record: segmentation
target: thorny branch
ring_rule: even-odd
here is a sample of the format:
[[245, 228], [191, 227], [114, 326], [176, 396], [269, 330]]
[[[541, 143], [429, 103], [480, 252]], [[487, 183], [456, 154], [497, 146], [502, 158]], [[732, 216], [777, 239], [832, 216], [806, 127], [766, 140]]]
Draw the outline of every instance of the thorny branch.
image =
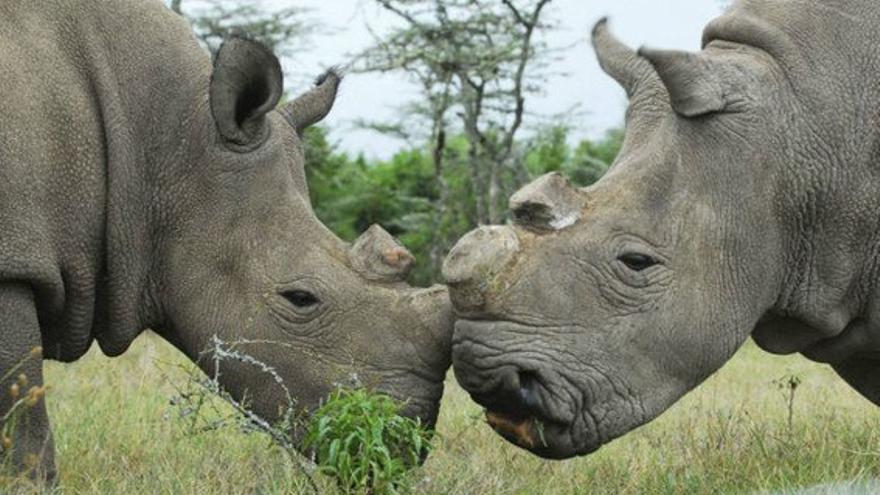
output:
[[[171, 405], [178, 407], [180, 417], [191, 417], [191, 431], [198, 433], [219, 429], [231, 425], [237, 426], [246, 432], [260, 432], [265, 434], [288, 455], [294, 465], [304, 476], [311, 490], [315, 493], [320, 492], [312, 475], [313, 467], [297, 450], [292, 439], [297, 428], [301, 426], [302, 419], [296, 416], [295, 401], [283, 380], [274, 368], [246, 353], [236, 350], [236, 346], [244, 344], [265, 344], [280, 345], [285, 343], [257, 340], [239, 340], [227, 344], [214, 334], [208, 348], [200, 354], [200, 359], [208, 359], [211, 364], [211, 376], [205, 376], [192, 369], [186, 370], [189, 377], [188, 386], [183, 389], [174, 384], [174, 380], [167, 380], [175, 389], [176, 395], [171, 398]], [[280, 421], [273, 424], [252, 411], [248, 406], [247, 395], [238, 401], [220, 385], [221, 371], [223, 363], [235, 362], [254, 367], [270, 379], [283, 390], [287, 402]], [[196, 424], [199, 419], [205, 418], [201, 411], [207, 406], [220, 418], [199, 429]], [[233, 414], [224, 416], [210, 399], [215, 396], [224, 400], [233, 409]]]

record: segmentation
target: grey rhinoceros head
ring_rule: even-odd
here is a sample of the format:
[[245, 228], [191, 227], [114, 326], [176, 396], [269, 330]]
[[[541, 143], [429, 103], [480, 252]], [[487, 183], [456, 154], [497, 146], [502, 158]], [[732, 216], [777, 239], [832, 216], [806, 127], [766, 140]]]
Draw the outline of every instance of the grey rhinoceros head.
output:
[[300, 132], [329, 113], [341, 78], [331, 70], [313, 89], [275, 111], [282, 94], [282, 75], [277, 58], [260, 43], [234, 37], [223, 44], [215, 60], [209, 87], [187, 117], [192, 134], [179, 138], [184, 144], [161, 180], [156, 206], [165, 219], [157, 259], [165, 260], [151, 297], [165, 319], [157, 327], [158, 331], [213, 374], [214, 356], [205, 353], [216, 335], [225, 345], [274, 369], [284, 382], [284, 388], [251, 359], [223, 359], [219, 371], [221, 384], [267, 419], [276, 419], [287, 403], [287, 388], [299, 411], [313, 410], [338, 385], [360, 385], [406, 400], [405, 414], [418, 417], [429, 426], [436, 420], [445, 372], [450, 363], [452, 312], [446, 289], [440, 286], [424, 289], [410, 287], [403, 281], [414, 258], [378, 225], [368, 229], [353, 245], [342, 241], [319, 222], [310, 204]]
[[603, 20], [594, 29], [593, 40], [602, 68], [624, 86], [630, 98], [623, 149], [608, 173], [592, 187], [576, 189], [557, 173], [543, 176], [510, 197], [512, 225], [481, 227], [463, 237], [447, 256], [443, 271], [458, 318], [453, 339], [453, 365], [457, 379], [476, 401], [486, 407], [489, 422], [507, 439], [544, 457], [561, 458], [592, 452], [606, 442], [654, 418], [729, 359], [774, 300], [780, 272], [775, 265], [780, 251], [777, 223], [766, 213], [775, 207], [768, 191], [770, 168], [762, 169], [760, 149], [772, 122], [781, 122], [772, 103], [784, 85], [780, 72], [763, 51], [715, 39], [700, 54], [647, 50], [636, 53], [611, 36]]

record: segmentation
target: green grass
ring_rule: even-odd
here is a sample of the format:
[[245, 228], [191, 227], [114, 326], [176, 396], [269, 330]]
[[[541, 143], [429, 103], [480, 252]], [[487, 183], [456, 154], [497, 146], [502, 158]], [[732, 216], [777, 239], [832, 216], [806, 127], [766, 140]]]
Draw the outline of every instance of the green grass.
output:
[[[846, 480], [880, 478], [880, 411], [853, 391], [827, 367], [798, 358], [766, 355], [749, 342], [726, 367], [654, 422], [605, 447], [592, 456], [564, 461], [543, 461], [504, 442], [482, 422], [481, 411], [449, 377], [432, 457], [417, 473], [416, 493], [461, 494], [484, 493], [522, 494], [535, 493], [761, 493]], [[187, 422], [178, 418], [168, 399], [176, 393], [168, 381], [183, 382], [187, 377], [177, 366], [160, 363], [183, 363], [185, 358], [151, 334], [137, 340], [130, 351], [120, 358], [108, 359], [94, 349], [83, 359], [71, 365], [47, 363], [47, 381], [51, 386], [47, 398], [55, 433], [61, 488], [64, 494], [119, 493], [205, 494], [296, 493], [307, 486], [300, 471], [280, 449], [271, 446], [264, 436], [227, 429], [191, 435]], [[792, 424], [788, 425], [788, 389], [785, 380], [792, 375], [802, 380], [794, 393]], [[319, 485], [332, 494], [333, 482], [318, 476]]]

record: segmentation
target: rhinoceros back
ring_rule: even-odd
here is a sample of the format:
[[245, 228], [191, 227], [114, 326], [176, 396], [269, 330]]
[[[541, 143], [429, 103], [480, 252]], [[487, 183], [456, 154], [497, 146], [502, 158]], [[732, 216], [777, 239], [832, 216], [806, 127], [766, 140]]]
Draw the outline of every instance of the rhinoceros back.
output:
[[[96, 338], [108, 355], [122, 352], [146, 324], [139, 315], [137, 287], [149, 260], [137, 260], [138, 241], [143, 241], [145, 207], [132, 192], [145, 187], [139, 168], [146, 167], [144, 145], [157, 145], [153, 136], [142, 129], [161, 124], [155, 87], [168, 88], [167, 77], [198, 71], [179, 66], [182, 58], [203, 57], [184, 22], [157, 1], [147, 0], [10, 0], [0, 3], [0, 110], [0, 123], [0, 281], [26, 281], [35, 291], [45, 356], [68, 361], [79, 358]], [[155, 68], [162, 55], [171, 66]], [[187, 47], [184, 54], [172, 48], [175, 42]]]

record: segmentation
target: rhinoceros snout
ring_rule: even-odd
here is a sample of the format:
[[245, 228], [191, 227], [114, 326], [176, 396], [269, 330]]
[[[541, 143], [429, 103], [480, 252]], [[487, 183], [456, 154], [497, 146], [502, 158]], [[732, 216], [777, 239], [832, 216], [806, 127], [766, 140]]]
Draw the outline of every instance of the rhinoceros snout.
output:
[[505, 226], [485, 226], [472, 231], [460, 239], [447, 256], [442, 267], [442, 274], [449, 287], [450, 297], [457, 312], [464, 313], [478, 311], [484, 307], [487, 293], [491, 287], [494, 279], [508, 264], [520, 248], [518, 239], [513, 229]]

